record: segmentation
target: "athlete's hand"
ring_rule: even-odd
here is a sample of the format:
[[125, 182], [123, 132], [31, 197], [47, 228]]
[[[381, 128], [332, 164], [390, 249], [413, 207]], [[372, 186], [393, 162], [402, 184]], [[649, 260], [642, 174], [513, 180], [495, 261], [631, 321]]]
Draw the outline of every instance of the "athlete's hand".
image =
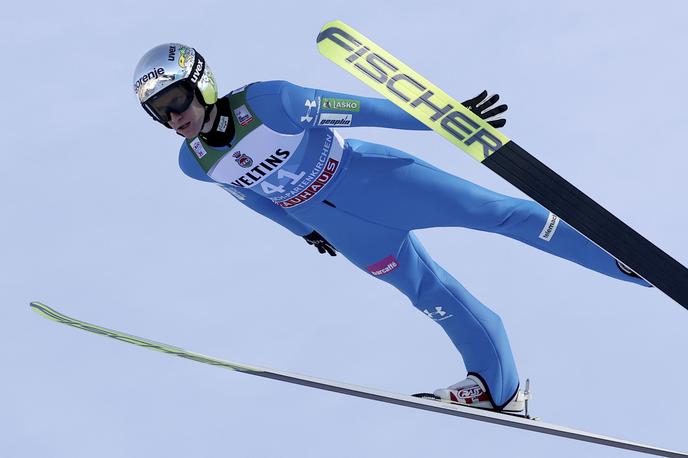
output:
[[462, 103], [465, 107], [485, 120], [492, 126], [496, 128], [504, 127], [506, 120], [502, 118], [496, 119], [493, 119], [508, 110], [508, 106], [504, 104], [491, 108], [499, 101], [499, 94], [494, 94], [488, 98], [488, 93], [484, 90], [477, 96]]
[[316, 231], [314, 231], [309, 234], [304, 236], [303, 237], [309, 245], [313, 245], [318, 249], [319, 253], [323, 254], [327, 253], [331, 256], [336, 256], [336, 249]]

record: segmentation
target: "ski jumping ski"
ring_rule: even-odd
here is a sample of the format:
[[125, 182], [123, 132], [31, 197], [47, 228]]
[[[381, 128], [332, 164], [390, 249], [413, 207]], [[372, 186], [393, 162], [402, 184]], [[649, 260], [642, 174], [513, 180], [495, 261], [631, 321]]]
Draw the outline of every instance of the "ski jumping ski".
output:
[[236, 363], [185, 350], [177, 347], [128, 334], [71, 318], [40, 302], [30, 302], [30, 308], [47, 318], [76, 328], [105, 336], [124, 342], [203, 363], [243, 373], [346, 395], [438, 413], [551, 435], [659, 456], [670, 457], [688, 457], [688, 454], [669, 450], [547, 423], [528, 418], [462, 406], [445, 402], [389, 392], [270, 369]]
[[319, 52], [499, 175], [563, 220], [651, 284], [688, 309], [688, 269], [635, 231], [525, 150], [412, 69], [351, 27], [340, 21], [332, 21], [322, 28], [316, 40]]

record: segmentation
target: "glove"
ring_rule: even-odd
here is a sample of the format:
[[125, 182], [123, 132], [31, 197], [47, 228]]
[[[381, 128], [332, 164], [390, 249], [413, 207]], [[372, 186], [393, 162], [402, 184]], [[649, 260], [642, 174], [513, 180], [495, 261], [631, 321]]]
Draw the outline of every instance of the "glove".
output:
[[491, 119], [505, 112], [508, 108], [508, 106], [504, 104], [491, 108], [499, 101], [499, 94], [494, 94], [488, 98], [488, 93], [484, 89], [480, 94], [473, 98], [461, 103], [472, 112], [488, 122], [492, 126], [496, 128], [504, 127], [506, 120], [502, 118], [498, 119]]
[[336, 256], [336, 249], [316, 231], [314, 231], [309, 234], [304, 236], [303, 237], [308, 244], [314, 246], [318, 249], [319, 253], [323, 254], [327, 253], [331, 256]]

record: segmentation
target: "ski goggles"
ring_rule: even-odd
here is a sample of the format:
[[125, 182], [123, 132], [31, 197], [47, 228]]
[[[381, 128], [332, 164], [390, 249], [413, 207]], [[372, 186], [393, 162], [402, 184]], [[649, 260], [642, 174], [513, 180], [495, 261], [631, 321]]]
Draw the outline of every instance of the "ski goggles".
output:
[[180, 114], [188, 109], [193, 101], [195, 94], [195, 90], [191, 83], [186, 80], [183, 80], [166, 88], [153, 96], [148, 100], [142, 104], [144, 108], [152, 116], [164, 124], [170, 122], [170, 113], [176, 113]]

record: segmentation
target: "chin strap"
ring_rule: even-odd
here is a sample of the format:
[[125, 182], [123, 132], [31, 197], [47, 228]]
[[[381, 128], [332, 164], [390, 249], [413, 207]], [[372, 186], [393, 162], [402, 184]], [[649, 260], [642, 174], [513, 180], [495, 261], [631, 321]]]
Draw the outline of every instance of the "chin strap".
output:
[[206, 103], [202, 94], [198, 88], [196, 86], [195, 91], [196, 98], [202, 105], [203, 103], [205, 111], [203, 125], [204, 125], [209, 121], [212, 110], [215, 105], [216, 104], [208, 104]]
[[204, 126], [210, 119], [211, 113], [214, 106], [214, 104], [210, 105], [206, 105], [205, 108], [205, 112], [203, 124]]

